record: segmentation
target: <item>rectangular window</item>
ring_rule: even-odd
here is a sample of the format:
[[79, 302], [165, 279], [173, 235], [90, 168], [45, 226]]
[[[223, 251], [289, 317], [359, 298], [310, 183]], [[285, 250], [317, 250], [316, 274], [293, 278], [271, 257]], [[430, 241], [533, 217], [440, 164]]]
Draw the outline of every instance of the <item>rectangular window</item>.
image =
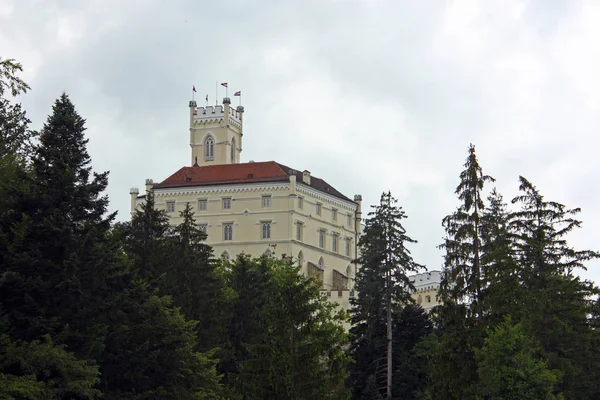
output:
[[206, 211], [207, 209], [207, 200], [205, 199], [200, 199], [202, 200], [198, 200], [198, 210], [201, 211]]
[[348, 227], [351, 227], [352, 225], [352, 216], [353, 215], [349, 214], [347, 216], [347, 223]]
[[269, 222], [263, 222], [262, 225], [262, 237], [263, 239], [267, 239], [271, 238], [271, 223]]
[[320, 216], [321, 214], [321, 210], [322, 206], [321, 203], [317, 203], [316, 206], [316, 214]]
[[338, 252], [338, 235], [336, 234], [334, 234], [332, 238], [332, 251], [334, 252]]
[[302, 234], [303, 224], [299, 222], [296, 225], [296, 240], [301, 241], [302, 239]]
[[298, 197], [298, 206], [296, 206], [300, 209], [304, 208], [303, 207], [303, 199], [302, 197]]
[[270, 207], [271, 205], [271, 196], [269, 195], [265, 196], [262, 196], [262, 207]]
[[346, 239], [345, 242], [345, 252], [346, 256], [350, 256], [351, 247], [351, 243], [350, 239]]
[[168, 213], [173, 213], [175, 210], [175, 203], [174, 201], [170, 201], [166, 203], [166, 208]]
[[232, 223], [228, 223], [223, 225], [224, 236], [224, 240], [227, 241], [231, 241], [233, 238], [233, 225]]
[[319, 230], [319, 246], [320, 248], [324, 248], [325, 246], [325, 231], [323, 230]]
[[222, 201], [222, 205], [223, 209], [231, 209], [231, 198], [223, 198]]
[[332, 209], [332, 220], [335, 221], [337, 220], [337, 209]]

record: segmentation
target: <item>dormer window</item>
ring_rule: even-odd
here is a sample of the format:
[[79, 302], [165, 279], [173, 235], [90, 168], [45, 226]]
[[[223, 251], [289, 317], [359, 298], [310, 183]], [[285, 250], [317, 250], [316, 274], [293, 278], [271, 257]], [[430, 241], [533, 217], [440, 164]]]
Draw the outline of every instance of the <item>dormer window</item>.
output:
[[214, 159], [214, 142], [213, 138], [209, 136], [206, 140], [205, 143], [205, 161], [213, 161]]

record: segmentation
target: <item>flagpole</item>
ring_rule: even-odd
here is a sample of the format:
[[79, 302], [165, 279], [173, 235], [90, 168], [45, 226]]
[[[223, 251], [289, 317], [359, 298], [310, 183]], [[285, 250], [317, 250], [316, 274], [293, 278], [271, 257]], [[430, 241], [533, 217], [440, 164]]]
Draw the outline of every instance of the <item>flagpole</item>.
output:
[[192, 101], [196, 100], [195, 99], [195, 92], [193, 88], [192, 90]]
[[218, 104], [218, 81], [216, 81], [215, 84], [215, 106], [219, 105]]

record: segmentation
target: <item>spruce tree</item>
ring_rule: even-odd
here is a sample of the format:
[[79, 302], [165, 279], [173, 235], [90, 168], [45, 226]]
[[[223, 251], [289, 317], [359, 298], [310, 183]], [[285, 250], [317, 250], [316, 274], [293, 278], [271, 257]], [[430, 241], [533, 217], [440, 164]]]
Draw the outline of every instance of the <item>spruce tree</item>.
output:
[[[393, 314], [411, 301], [410, 292], [413, 287], [408, 275], [424, 267], [414, 261], [405, 244], [417, 242], [408, 236], [402, 224], [402, 219], [406, 218], [404, 211], [396, 205], [397, 201], [389, 192], [382, 194], [379, 205], [374, 207], [374, 211], [370, 212], [363, 234], [359, 240], [360, 254], [358, 261], [361, 265], [356, 280], [357, 298], [352, 301], [352, 321], [354, 326], [350, 329], [354, 339], [351, 345], [351, 353], [356, 362], [352, 369], [351, 380], [355, 397], [361, 391], [370, 375], [374, 375], [377, 382], [385, 382], [386, 390], [382, 393], [391, 399], [393, 366]], [[380, 375], [385, 371], [384, 379]]]
[[494, 178], [483, 174], [475, 152], [475, 147], [471, 144], [469, 148], [469, 153], [460, 176], [460, 182], [455, 191], [461, 203], [457, 210], [452, 214], [444, 218], [442, 224], [446, 232], [446, 238], [440, 247], [445, 250], [443, 277], [441, 287], [441, 294], [444, 299], [449, 299], [455, 302], [469, 302], [471, 313], [477, 317], [484, 287], [482, 265], [482, 244], [481, 233], [483, 212], [485, 208], [483, 190], [486, 182], [493, 182]]
[[523, 320], [524, 326], [532, 332], [541, 345], [551, 368], [562, 372], [556, 389], [564, 394], [567, 399], [589, 399], [600, 394], [597, 382], [600, 380], [598, 359], [599, 351], [597, 346], [598, 332], [590, 327], [590, 316], [594, 309], [594, 301], [598, 295], [598, 288], [574, 275], [574, 271], [585, 268], [585, 262], [600, 257], [599, 252], [588, 250], [577, 250], [568, 245], [567, 235], [582, 224], [576, 217], [580, 208], [570, 209], [559, 203], [545, 200], [536, 187], [520, 176], [520, 190], [522, 194], [514, 198], [512, 202], [521, 206], [513, 215], [511, 224], [517, 235], [515, 246], [521, 281], [528, 295], [524, 303]]

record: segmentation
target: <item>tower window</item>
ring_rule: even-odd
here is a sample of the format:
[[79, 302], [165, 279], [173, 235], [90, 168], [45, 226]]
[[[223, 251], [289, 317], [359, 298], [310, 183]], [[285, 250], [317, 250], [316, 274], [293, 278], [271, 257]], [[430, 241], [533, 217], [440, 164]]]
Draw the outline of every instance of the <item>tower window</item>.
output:
[[231, 209], [231, 198], [223, 198], [222, 201], [222, 205], [223, 209]]
[[174, 201], [170, 201], [166, 203], [166, 208], [168, 213], [173, 213], [175, 210], [175, 203]]
[[230, 156], [231, 160], [231, 163], [235, 163], [235, 155], [236, 151], [235, 144], [235, 140], [236, 139], [232, 138], [231, 145], [231, 152]]
[[338, 236], [339, 235], [335, 234], [332, 237], [332, 251], [334, 252], [338, 252]]
[[321, 203], [317, 203], [316, 206], [316, 214], [320, 216], [321, 215], [321, 211], [322, 207]]
[[351, 243], [350, 239], [346, 239], [345, 242], [345, 252], [346, 256], [350, 256], [351, 244]]
[[347, 216], [347, 223], [348, 227], [351, 227], [352, 223], [352, 216], [353, 215], [349, 214]]
[[262, 207], [271, 207], [271, 196], [269, 195], [264, 195], [266, 196], [262, 196]]
[[332, 209], [332, 220], [335, 221], [337, 220], [337, 209]]
[[205, 142], [205, 160], [208, 161], [213, 161], [214, 159], [214, 141], [212, 137], [208, 137]]
[[300, 241], [302, 240], [302, 236], [303, 224], [299, 222], [296, 225], [296, 240]]
[[233, 237], [233, 223], [223, 224], [224, 230], [224, 240], [227, 241], [231, 241]]
[[265, 239], [270, 239], [271, 237], [271, 222], [263, 222], [262, 225], [262, 238]]
[[301, 209], [303, 208], [303, 199], [302, 197], [298, 197], [298, 208]]

